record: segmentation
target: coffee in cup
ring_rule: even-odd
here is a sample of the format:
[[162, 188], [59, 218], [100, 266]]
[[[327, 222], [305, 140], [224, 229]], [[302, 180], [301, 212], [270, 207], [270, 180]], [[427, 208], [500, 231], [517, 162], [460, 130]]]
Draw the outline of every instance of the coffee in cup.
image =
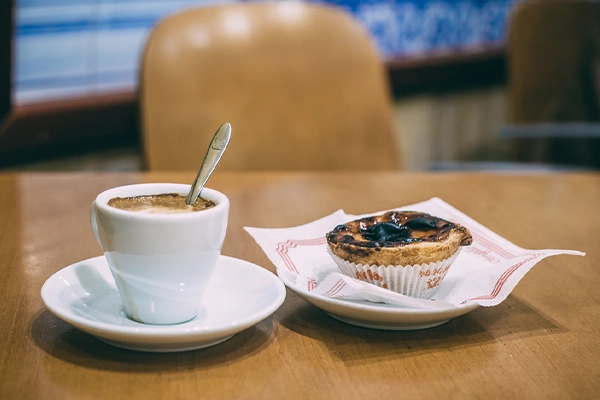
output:
[[149, 213], [172, 213], [193, 212], [202, 211], [213, 207], [216, 205], [214, 201], [201, 197], [193, 204], [186, 204], [187, 197], [176, 193], [166, 193], [164, 194], [142, 195], [130, 197], [117, 197], [113, 198], [108, 201], [109, 206], [129, 211]]
[[91, 207], [91, 219], [92, 229], [104, 253], [123, 303], [124, 312], [133, 320], [149, 324], [173, 324], [185, 322], [197, 316], [201, 308], [202, 299], [217, 263], [224, 240], [228, 221], [229, 201], [224, 194], [208, 188], [203, 189], [202, 196], [211, 206], [197, 212], [134, 212], [109, 205], [110, 199], [145, 198], [159, 198], [166, 194], [185, 199], [191, 185], [162, 183], [152, 183], [123, 186], [107, 190], [98, 195]]

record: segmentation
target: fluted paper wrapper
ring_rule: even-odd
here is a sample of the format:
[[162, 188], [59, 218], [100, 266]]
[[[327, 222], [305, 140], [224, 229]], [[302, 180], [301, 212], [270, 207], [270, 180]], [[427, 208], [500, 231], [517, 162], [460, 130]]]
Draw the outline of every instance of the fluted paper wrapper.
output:
[[344, 275], [364, 281], [376, 286], [407, 296], [424, 299], [430, 299], [435, 293], [439, 287], [454, 261], [460, 252], [460, 249], [447, 259], [437, 262], [412, 265], [391, 265], [387, 266], [379, 265], [366, 265], [353, 263], [342, 259], [331, 252], [330, 248], [326, 247], [328, 252]]
[[[457, 307], [472, 304], [484, 306], [494, 306], [504, 301], [519, 282], [531, 268], [546, 257], [563, 254], [583, 256], [582, 252], [571, 250], [530, 250], [519, 247], [480, 224], [439, 198], [433, 198], [423, 202], [397, 208], [398, 211], [417, 211], [427, 213], [467, 227], [472, 234], [473, 244], [463, 247], [433, 293], [430, 300], [423, 300], [413, 297], [420, 290], [414, 288], [400, 293], [357, 279], [342, 272], [342, 266], [338, 266], [328, 252], [325, 235], [338, 225], [363, 217], [382, 214], [388, 210], [362, 215], [347, 214], [340, 210], [332, 214], [301, 226], [280, 229], [244, 228], [255, 240], [276, 267], [278, 276], [288, 285], [313, 294], [341, 300], [359, 300], [389, 304], [401, 307], [438, 308], [447, 303]], [[391, 285], [411, 287], [403, 277], [389, 280]], [[385, 273], [369, 267], [372, 275]]]

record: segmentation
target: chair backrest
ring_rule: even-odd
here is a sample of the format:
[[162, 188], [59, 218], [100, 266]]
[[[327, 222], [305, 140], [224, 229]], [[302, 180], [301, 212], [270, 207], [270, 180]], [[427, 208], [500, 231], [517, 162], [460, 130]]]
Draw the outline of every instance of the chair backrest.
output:
[[511, 16], [508, 44], [508, 70], [510, 83], [508, 100], [511, 128], [503, 129], [513, 137], [513, 148], [516, 160], [585, 166], [600, 167], [600, 33], [600, 3], [596, 1], [564, 0], [535, 0], [524, 2], [518, 5]]
[[197, 170], [214, 133], [224, 121], [232, 124], [232, 139], [218, 169], [241, 170], [262, 170], [397, 169], [399, 165], [399, 150], [395, 140], [389, 85], [383, 64], [368, 34], [359, 23], [346, 13], [331, 7], [300, 2], [276, 2], [272, 3], [242, 3], [185, 10], [164, 19], [153, 29], [146, 44], [141, 67], [140, 86], [141, 127], [146, 169], [154, 170]]
[[558, 1], [536, 0], [522, 3], [516, 7], [511, 17], [508, 46], [509, 52], [508, 68], [510, 81], [510, 102], [511, 122], [518, 123], [591, 121], [600, 121], [600, 3], [589, 1]]

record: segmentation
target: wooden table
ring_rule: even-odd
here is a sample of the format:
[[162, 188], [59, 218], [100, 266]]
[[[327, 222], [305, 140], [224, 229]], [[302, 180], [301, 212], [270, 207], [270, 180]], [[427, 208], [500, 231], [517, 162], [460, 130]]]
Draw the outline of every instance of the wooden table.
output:
[[266, 320], [219, 345], [202, 350], [162, 354], [135, 352], [109, 346], [61, 321], [44, 307], [39, 290], [49, 276], [66, 266], [101, 253], [88, 225], [89, 206], [97, 193], [112, 186], [143, 181], [190, 182], [196, 174], [192, 173], [118, 174], [114, 173], [36, 174], [0, 174], [0, 399], [260, 399], [283, 398], [293, 399], [504, 398], [600, 398], [600, 174], [516, 175], [456, 174], [256, 173], [215, 173], [209, 185], [229, 195], [231, 202], [230, 224], [223, 254], [254, 262], [274, 272], [274, 267], [242, 226], [285, 227], [306, 223], [341, 208], [350, 213], [367, 213], [408, 204], [438, 196], [502, 236], [525, 248], [561, 248], [585, 251], [587, 257], [557, 256], [542, 261], [521, 281], [506, 301], [496, 307], [481, 308], [433, 329], [403, 332], [370, 330], [340, 323], [289, 291], [282, 307]]

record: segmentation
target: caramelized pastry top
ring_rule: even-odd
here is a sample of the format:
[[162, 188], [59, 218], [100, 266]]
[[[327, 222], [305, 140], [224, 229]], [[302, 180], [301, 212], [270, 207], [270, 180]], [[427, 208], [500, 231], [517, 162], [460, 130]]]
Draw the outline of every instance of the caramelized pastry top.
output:
[[468, 233], [464, 235], [460, 242], [461, 246], [470, 245], [472, 241], [471, 235], [466, 228], [448, 221], [422, 212], [406, 211], [392, 211], [381, 215], [357, 220], [336, 227], [326, 235], [329, 243], [352, 245], [364, 248], [386, 248], [404, 246], [414, 243], [427, 242], [440, 242], [446, 240], [454, 230], [464, 230]]

